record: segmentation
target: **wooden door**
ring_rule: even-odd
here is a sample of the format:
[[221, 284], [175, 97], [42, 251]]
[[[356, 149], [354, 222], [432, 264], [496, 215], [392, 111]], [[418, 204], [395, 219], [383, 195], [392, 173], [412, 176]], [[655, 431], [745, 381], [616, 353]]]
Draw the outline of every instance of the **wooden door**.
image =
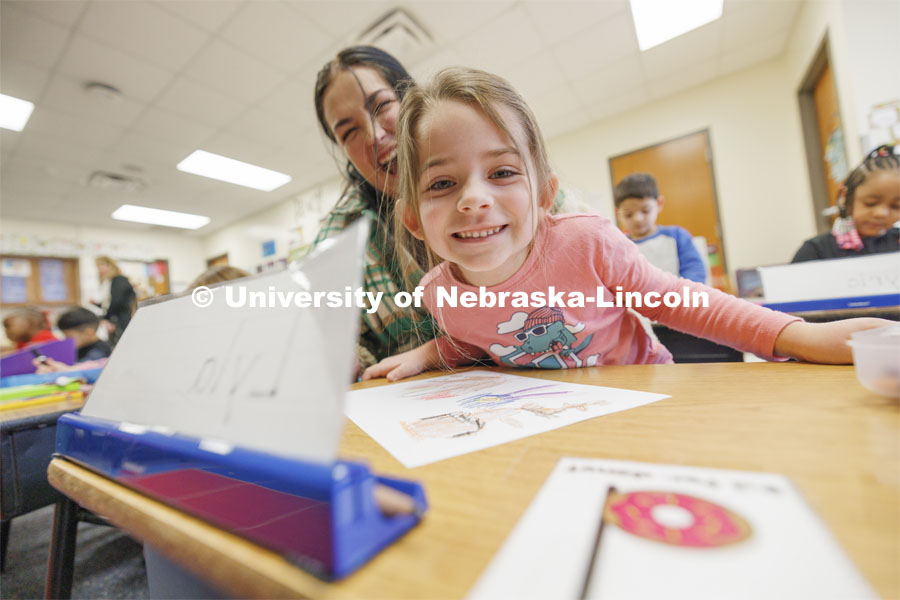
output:
[[664, 198], [664, 205], [657, 222], [662, 225], [681, 225], [693, 235], [705, 237], [708, 244], [712, 286], [732, 294], [732, 288], [728, 278], [719, 223], [715, 186], [709, 148], [708, 131], [701, 131], [616, 157], [610, 158], [610, 169], [614, 186], [629, 174], [640, 172], [649, 173], [656, 179], [660, 193]]
[[825, 176], [825, 184], [827, 191], [828, 205], [834, 205], [838, 194], [839, 188], [848, 173], [842, 124], [839, 111], [834, 77], [830, 64], [826, 62], [825, 66], [813, 89], [813, 98], [814, 102], [818, 137], [821, 151], [819, 155]]

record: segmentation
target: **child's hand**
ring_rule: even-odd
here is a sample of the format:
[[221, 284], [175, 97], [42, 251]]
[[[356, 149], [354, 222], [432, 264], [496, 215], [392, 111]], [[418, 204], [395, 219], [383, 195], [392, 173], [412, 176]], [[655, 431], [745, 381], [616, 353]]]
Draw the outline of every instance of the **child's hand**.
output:
[[60, 371], [69, 370], [71, 366], [47, 357], [41, 358], [33, 358], [32, 363], [36, 368], [36, 374], [43, 374]]
[[776, 339], [774, 349], [775, 355], [792, 357], [802, 361], [829, 364], [852, 364], [852, 352], [848, 342], [852, 333], [893, 324], [895, 322], [874, 318], [856, 318], [825, 323], [816, 323], [794, 322], [785, 327]]
[[435, 341], [432, 340], [415, 349], [386, 358], [365, 370], [362, 376], [363, 381], [384, 376], [390, 381], [394, 381], [414, 375], [440, 365], [440, 358]]

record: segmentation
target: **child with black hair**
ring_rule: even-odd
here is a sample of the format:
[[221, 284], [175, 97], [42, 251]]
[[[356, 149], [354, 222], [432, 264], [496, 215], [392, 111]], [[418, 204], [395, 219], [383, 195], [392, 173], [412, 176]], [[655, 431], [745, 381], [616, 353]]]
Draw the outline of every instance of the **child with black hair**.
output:
[[100, 340], [97, 336], [97, 330], [101, 324], [98, 316], [89, 310], [79, 306], [62, 314], [57, 321], [57, 327], [67, 337], [75, 340], [77, 351], [77, 362], [82, 362], [109, 357], [113, 349], [106, 341]]
[[614, 200], [617, 216], [620, 223], [625, 229], [629, 238], [638, 245], [639, 250], [650, 263], [662, 270], [699, 283], [706, 283], [706, 267], [695, 246], [691, 234], [681, 226], [657, 226], [657, 217], [663, 206], [664, 197], [659, 193], [655, 179], [647, 173], [636, 173], [627, 176], [621, 180], [614, 190]]
[[883, 145], [870, 152], [866, 159], [851, 172], [841, 187], [837, 200], [840, 216], [835, 222], [831, 232], [814, 237], [804, 242], [793, 258], [792, 263], [808, 261], [850, 257], [866, 254], [897, 252], [900, 248], [897, 223], [900, 218], [900, 161], [893, 146]]

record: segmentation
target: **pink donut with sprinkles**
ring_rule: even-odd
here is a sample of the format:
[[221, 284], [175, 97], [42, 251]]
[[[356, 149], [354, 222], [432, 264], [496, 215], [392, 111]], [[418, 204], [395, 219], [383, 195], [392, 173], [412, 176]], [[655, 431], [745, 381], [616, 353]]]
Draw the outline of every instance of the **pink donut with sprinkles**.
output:
[[[678, 493], [654, 491], [641, 491], [622, 493], [612, 491], [607, 501], [603, 517], [627, 532], [640, 537], [672, 545], [696, 548], [708, 548], [724, 546], [741, 542], [751, 534], [751, 527], [742, 517], [719, 505], [696, 497]], [[687, 527], [677, 528], [660, 523], [653, 515], [654, 508], [663, 506], [678, 507], [688, 512], [694, 520]]]

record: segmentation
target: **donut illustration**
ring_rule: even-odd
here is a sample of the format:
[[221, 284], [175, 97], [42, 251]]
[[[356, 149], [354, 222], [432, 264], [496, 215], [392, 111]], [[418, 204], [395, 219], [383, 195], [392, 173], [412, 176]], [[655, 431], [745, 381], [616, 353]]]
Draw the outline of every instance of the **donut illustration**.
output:
[[[637, 491], [626, 493], [611, 491], [604, 510], [604, 520], [616, 525], [625, 531], [636, 536], [671, 545], [695, 548], [714, 548], [738, 543], [751, 536], [751, 527], [742, 517], [718, 504], [685, 494], [656, 491]], [[681, 523], [660, 522], [660, 516], [665, 516], [665, 511], [670, 511]], [[669, 522], [673, 519], [662, 519]]]

